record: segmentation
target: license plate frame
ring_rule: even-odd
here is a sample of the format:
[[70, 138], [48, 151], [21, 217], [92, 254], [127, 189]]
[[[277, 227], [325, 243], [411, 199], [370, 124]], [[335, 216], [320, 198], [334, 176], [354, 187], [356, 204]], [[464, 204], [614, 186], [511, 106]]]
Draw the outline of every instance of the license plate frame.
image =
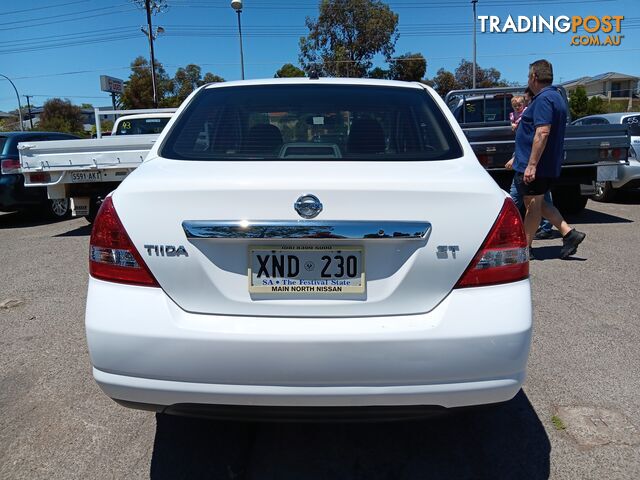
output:
[[81, 172], [72, 172], [69, 174], [70, 176], [71, 183], [93, 183], [102, 182], [102, 171], [83, 171]]
[[[362, 294], [366, 291], [365, 258], [363, 246], [318, 245], [310, 246], [272, 246], [259, 245], [248, 247], [248, 267], [247, 272], [249, 293], [256, 294], [267, 294], [275, 296], [302, 295], [337, 295]], [[259, 260], [253, 256], [258, 252], [268, 252], [268, 254], [287, 255], [295, 255], [298, 259], [300, 270], [308, 268], [305, 263], [310, 261], [316, 263], [316, 257], [319, 261], [322, 256], [330, 255], [332, 263], [336, 255], [346, 254], [347, 261], [349, 256], [355, 256], [357, 271], [355, 277], [341, 277], [319, 278], [321, 271], [313, 278], [308, 278], [321, 268], [319, 264], [317, 270], [314, 265], [314, 273], [307, 269], [306, 278], [278, 277], [269, 277], [271, 284], [255, 284], [254, 279], [258, 281], [260, 271], [256, 272], [257, 268], [251, 268], [260, 264]], [[332, 267], [337, 266], [338, 260]]]

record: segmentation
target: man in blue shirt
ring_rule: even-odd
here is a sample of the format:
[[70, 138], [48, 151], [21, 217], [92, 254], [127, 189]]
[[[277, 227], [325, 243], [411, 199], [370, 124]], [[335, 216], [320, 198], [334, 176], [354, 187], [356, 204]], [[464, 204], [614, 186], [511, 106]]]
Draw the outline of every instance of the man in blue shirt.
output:
[[528, 86], [534, 92], [534, 98], [523, 114], [516, 132], [515, 151], [513, 167], [515, 171], [514, 182], [523, 199], [526, 210], [524, 225], [531, 256], [533, 258], [531, 247], [534, 236], [543, 216], [557, 228], [563, 237], [563, 246], [559, 256], [564, 259], [576, 253], [578, 245], [583, 241], [586, 235], [569, 226], [555, 207], [544, 201], [544, 194], [549, 190], [553, 180], [560, 176], [561, 166], [564, 155], [564, 138], [567, 115], [567, 105], [565, 100], [552, 85], [553, 79], [552, 65], [547, 60], [538, 60], [529, 66]]

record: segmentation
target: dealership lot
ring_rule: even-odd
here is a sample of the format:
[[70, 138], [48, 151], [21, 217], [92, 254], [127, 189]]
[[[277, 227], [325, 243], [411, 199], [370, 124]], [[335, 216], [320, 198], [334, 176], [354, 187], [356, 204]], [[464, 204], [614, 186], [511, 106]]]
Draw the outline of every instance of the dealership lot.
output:
[[54, 223], [15, 214], [0, 215], [0, 371], [0, 478], [235, 478], [267, 479], [364, 478], [640, 478], [640, 302], [637, 295], [640, 251], [640, 192], [628, 192], [615, 204], [588, 203], [586, 212], [569, 220], [589, 235], [572, 261], [557, 261], [560, 239], [535, 243], [537, 260], [531, 265], [536, 323], [526, 387], [513, 401], [496, 408], [462, 412], [414, 422], [354, 424], [232, 423], [161, 416], [119, 407], [100, 392], [91, 376], [83, 325], [87, 278], [88, 224], [83, 218]]

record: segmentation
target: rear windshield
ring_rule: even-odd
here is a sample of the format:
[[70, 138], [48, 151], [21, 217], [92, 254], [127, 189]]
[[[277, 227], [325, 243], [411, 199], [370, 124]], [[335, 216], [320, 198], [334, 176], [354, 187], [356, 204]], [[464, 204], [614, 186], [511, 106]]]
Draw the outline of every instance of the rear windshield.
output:
[[1, 155], [5, 154], [4, 150], [6, 142], [7, 142], [7, 137], [4, 137], [0, 136], [0, 155]]
[[511, 103], [511, 94], [493, 97], [469, 99], [465, 99], [464, 103], [461, 101], [456, 104], [452, 110], [454, 115], [459, 123], [473, 123], [504, 122], [509, 121], [509, 115], [513, 110]]
[[629, 131], [631, 136], [640, 136], [640, 115], [633, 116], [628, 116], [623, 119], [623, 124], [629, 124]]
[[152, 134], [160, 134], [171, 118], [163, 117], [160, 118], [142, 118], [125, 120], [119, 121], [115, 135], [129, 135]]
[[214, 88], [201, 90], [182, 114], [162, 146], [161, 155], [166, 158], [183, 160], [328, 159], [370, 160], [436, 160], [457, 158], [462, 155], [461, 147], [442, 112], [425, 90], [393, 87], [330, 85], [293, 85], [289, 84]]

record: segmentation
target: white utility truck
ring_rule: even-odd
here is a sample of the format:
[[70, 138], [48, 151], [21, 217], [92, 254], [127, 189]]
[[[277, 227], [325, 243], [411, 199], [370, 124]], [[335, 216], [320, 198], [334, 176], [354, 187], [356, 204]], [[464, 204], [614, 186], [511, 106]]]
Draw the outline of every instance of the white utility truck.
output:
[[[143, 161], [164, 127], [169, 121], [176, 109], [102, 110], [96, 109], [96, 122], [97, 138], [93, 139], [19, 143], [21, 172], [25, 176], [25, 187], [40, 187], [47, 186], [48, 199], [70, 199], [73, 216], [86, 216], [91, 222], [102, 200], [110, 192]], [[117, 119], [109, 136], [102, 136], [100, 116], [126, 114]]]

